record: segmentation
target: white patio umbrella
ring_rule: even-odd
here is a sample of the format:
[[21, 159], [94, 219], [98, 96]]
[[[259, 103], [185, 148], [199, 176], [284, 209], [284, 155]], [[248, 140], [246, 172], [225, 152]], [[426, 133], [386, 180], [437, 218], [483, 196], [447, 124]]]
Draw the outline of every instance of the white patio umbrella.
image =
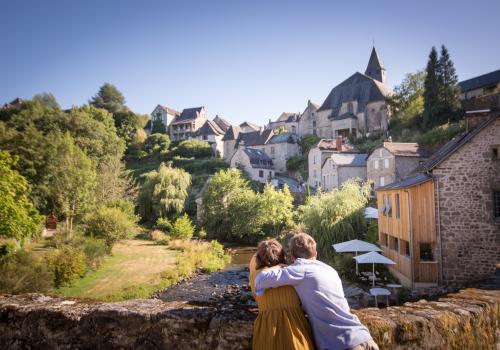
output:
[[364, 209], [365, 218], [370, 219], [378, 219], [378, 211], [376, 208], [368, 207]]
[[[357, 252], [379, 252], [382, 250], [374, 244], [360, 240], [356, 239], [332, 245], [336, 252], [343, 253], [350, 252], [354, 252], [357, 257]], [[356, 260], [356, 274], [358, 274], [358, 263]]]
[[364, 254], [354, 257], [355, 260], [360, 264], [372, 263], [373, 282], [373, 286], [375, 286], [375, 270], [374, 268], [375, 264], [385, 264], [392, 265], [396, 264], [395, 262], [388, 258], [376, 252], [371, 252]]

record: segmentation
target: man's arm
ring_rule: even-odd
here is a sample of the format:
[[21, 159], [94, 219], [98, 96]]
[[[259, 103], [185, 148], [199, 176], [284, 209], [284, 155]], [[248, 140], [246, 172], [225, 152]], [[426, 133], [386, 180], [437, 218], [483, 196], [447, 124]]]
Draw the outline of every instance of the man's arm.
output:
[[258, 274], [255, 280], [255, 285], [256, 295], [260, 296], [264, 293], [265, 289], [278, 287], [286, 285], [296, 285], [302, 281], [304, 277], [304, 271], [303, 267], [299, 266], [292, 265], [284, 268], [270, 269], [262, 271]]

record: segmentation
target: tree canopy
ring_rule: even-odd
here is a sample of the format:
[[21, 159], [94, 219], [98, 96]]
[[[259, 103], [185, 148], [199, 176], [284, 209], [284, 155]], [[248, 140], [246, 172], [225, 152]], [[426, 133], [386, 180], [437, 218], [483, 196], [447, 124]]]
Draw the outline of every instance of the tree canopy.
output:
[[125, 99], [122, 93], [112, 84], [108, 83], [104, 83], [99, 89], [96, 95], [93, 96], [89, 102], [93, 106], [104, 109], [113, 114], [119, 112], [123, 112], [129, 110], [125, 105]]

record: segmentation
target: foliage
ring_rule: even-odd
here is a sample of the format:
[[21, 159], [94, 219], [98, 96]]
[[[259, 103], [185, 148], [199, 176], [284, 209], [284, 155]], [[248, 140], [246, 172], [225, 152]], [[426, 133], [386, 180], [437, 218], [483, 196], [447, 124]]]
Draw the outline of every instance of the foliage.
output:
[[331, 245], [340, 242], [362, 237], [366, 231], [366, 224], [364, 216], [364, 208], [367, 204], [371, 188], [369, 183], [360, 184], [358, 180], [352, 179], [344, 183], [340, 190], [335, 190], [325, 193], [319, 192], [314, 196], [311, 197], [308, 203], [300, 208], [300, 219], [305, 224], [307, 232], [313, 236], [317, 243], [318, 254], [321, 259], [331, 260], [333, 252]]
[[307, 155], [296, 155], [298, 156], [293, 156], [288, 159], [287, 158], [286, 166], [288, 171], [296, 171], [300, 172], [301, 175], [303, 180], [306, 181], [308, 177], [308, 159]]
[[194, 233], [195, 228], [186, 213], [184, 215], [177, 218], [173, 225], [172, 229], [170, 233], [171, 237], [175, 239], [183, 239], [187, 240], [191, 239]]
[[32, 99], [33, 101], [38, 102], [45, 107], [57, 110], [61, 109], [60, 108], [60, 106], [53, 94], [49, 93], [39, 93], [41, 94], [36, 94]]
[[106, 203], [122, 201], [127, 199], [131, 199], [134, 188], [133, 182], [129, 173], [126, 169], [124, 164], [119, 158], [112, 158], [100, 164], [101, 165], [97, 168], [96, 187], [96, 198], [99, 203]]
[[106, 110], [113, 114], [119, 112], [125, 111], [128, 109], [125, 105], [125, 99], [122, 93], [113, 85], [109, 83], [104, 83], [100, 88], [96, 95], [92, 97], [92, 98], [88, 103], [98, 108], [101, 108]]
[[301, 139], [300, 144], [302, 151], [302, 155], [307, 155], [312, 147], [321, 139], [316, 135], [303, 135]]
[[168, 151], [170, 144], [170, 139], [167, 135], [158, 133], [153, 133], [153, 134], [149, 136], [146, 140], [144, 144], [144, 149], [149, 153], [166, 154]]
[[262, 194], [256, 193], [251, 189], [248, 181], [243, 176], [239, 169], [228, 169], [217, 172], [212, 178], [203, 194], [202, 199], [200, 220], [209, 237], [213, 237], [225, 241], [233, 241], [255, 243], [266, 235], [275, 236], [283, 229], [290, 226], [292, 214], [292, 197], [287, 188], [283, 190], [277, 190], [270, 186], [266, 186]]
[[26, 179], [14, 169], [17, 163], [17, 159], [11, 157], [9, 153], [5, 151], [0, 151], [0, 236], [9, 237], [13, 238], [21, 242], [34, 236], [41, 230], [41, 225], [42, 219], [28, 197], [30, 189]]
[[184, 140], [179, 143], [171, 152], [171, 156], [177, 156], [187, 158], [210, 158], [213, 154], [212, 149], [207, 141], [203, 141], [195, 139], [189, 140]]
[[222, 169], [226, 169], [230, 166], [222, 159], [217, 159], [215, 158], [207, 160], [188, 159], [176, 157], [172, 160], [174, 168], [175, 167], [181, 168], [193, 175], [208, 174], [213, 174]]
[[166, 134], [167, 132], [165, 125], [161, 119], [154, 119], [152, 122], [151, 129], [151, 133], [154, 134]]
[[458, 84], [458, 80], [454, 66], [448, 51], [442, 44], [439, 58], [435, 47], [432, 47], [426, 69], [427, 74], [425, 82], [424, 103], [424, 121], [423, 125], [425, 130], [450, 121], [457, 121], [461, 111], [461, 106], [459, 97], [460, 91]]
[[46, 254], [45, 257], [47, 264], [53, 272], [54, 276], [54, 285], [58, 288], [64, 285], [71, 284], [72, 281], [83, 276], [86, 271], [86, 256], [82, 250], [71, 246], [65, 246], [63, 248], [51, 251]]
[[170, 243], [169, 248], [179, 250], [181, 251], [178, 262], [177, 269], [174, 273], [175, 278], [186, 277], [199, 270], [207, 272], [214, 272], [223, 268], [230, 262], [230, 256], [224, 252], [223, 246], [213, 239], [210, 243], [196, 240], [191, 241], [181, 240], [175, 240]]
[[159, 218], [182, 212], [184, 208], [185, 202], [188, 195], [188, 189], [191, 182], [191, 178], [190, 174], [181, 169], [173, 168], [162, 163], [157, 171], [152, 171], [143, 175], [144, 181], [139, 193], [138, 200], [139, 211], [142, 218], [154, 222]]
[[93, 212], [86, 220], [86, 234], [89, 236], [102, 239], [105, 241], [108, 252], [111, 252], [111, 247], [118, 241], [130, 237], [134, 234], [136, 227], [135, 222], [132, 221], [129, 216], [120, 209], [119, 208], [107, 207], [102, 206]]
[[207, 234], [206, 230], [202, 228], [198, 233], [199, 240], [200, 239], [205, 239], [207, 236]]
[[70, 237], [73, 229], [73, 221], [75, 217], [80, 217], [87, 212], [93, 207], [95, 197], [96, 179], [96, 174], [91, 161], [80, 148], [75, 145], [72, 138], [68, 132], [58, 142], [55, 148], [54, 161], [51, 165], [50, 172], [54, 176], [50, 181], [50, 191], [57, 214], [61, 214], [65, 216], [69, 231]]
[[89, 237], [85, 239], [83, 246], [83, 251], [85, 255], [86, 259], [86, 264], [90, 269], [94, 271], [98, 269], [101, 265], [108, 251], [105, 240]]
[[13, 253], [0, 258], [0, 293], [17, 294], [35, 292], [48, 292], [53, 286], [54, 275], [47, 265], [37, 259], [34, 254], [21, 249]]
[[173, 228], [173, 226], [170, 221], [166, 218], [158, 218], [156, 222], [155, 227], [159, 230], [160, 230], [164, 232], [172, 232]]
[[149, 237], [151, 240], [156, 242], [160, 244], [168, 244], [169, 240], [170, 242], [170, 237], [163, 231], [157, 229], [150, 232]]
[[117, 131], [117, 135], [125, 141], [127, 147], [131, 146], [133, 143], [137, 134], [138, 130], [142, 130], [142, 121], [140, 117], [135, 113], [131, 111], [127, 110], [113, 113], [113, 117], [115, 125]]
[[379, 239], [378, 232], [378, 224], [376, 220], [372, 220], [368, 225], [366, 240], [371, 243], [378, 243]]

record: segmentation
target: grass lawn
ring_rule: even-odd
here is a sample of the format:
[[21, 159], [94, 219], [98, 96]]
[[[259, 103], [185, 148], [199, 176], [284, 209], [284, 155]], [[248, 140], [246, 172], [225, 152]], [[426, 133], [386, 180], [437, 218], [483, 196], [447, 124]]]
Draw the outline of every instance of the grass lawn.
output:
[[166, 270], [175, 268], [177, 261], [178, 251], [170, 250], [166, 247], [162, 245], [157, 245], [153, 242], [144, 240], [127, 240], [119, 243], [114, 246], [112, 255], [106, 259], [102, 266], [96, 272], [90, 272], [81, 279], [76, 281], [70, 286], [61, 288], [57, 292], [66, 296], [104, 300], [117, 300], [128, 299], [128, 291], [134, 290], [138, 287], [151, 285], [151, 287], [161, 284], [162, 279], [160, 274]]

